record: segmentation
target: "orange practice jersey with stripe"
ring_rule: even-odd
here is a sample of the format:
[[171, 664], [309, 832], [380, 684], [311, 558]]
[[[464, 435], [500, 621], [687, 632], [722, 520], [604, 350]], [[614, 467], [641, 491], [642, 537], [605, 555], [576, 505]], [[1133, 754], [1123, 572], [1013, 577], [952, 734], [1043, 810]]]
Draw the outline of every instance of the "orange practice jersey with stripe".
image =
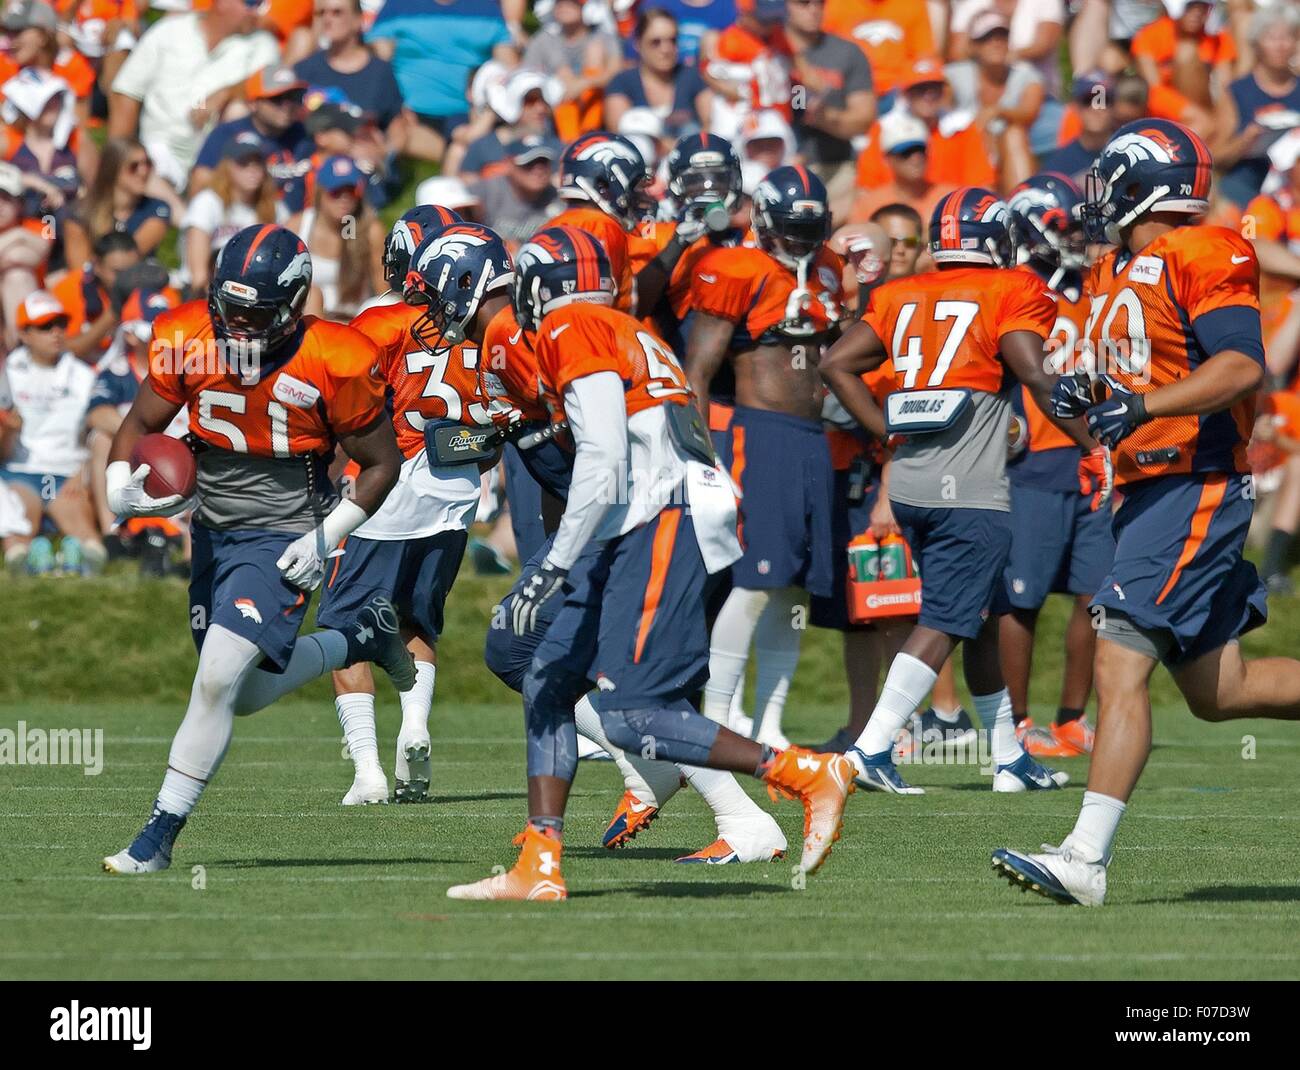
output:
[[897, 390], [963, 387], [996, 394], [1003, 386], [1003, 366], [1000, 356], [1000, 338], [1015, 331], [1032, 331], [1046, 340], [1056, 320], [1056, 306], [1044, 283], [1030, 272], [983, 267], [938, 270], [888, 282], [872, 291], [864, 318], [884, 344], [892, 359]]
[[601, 244], [609, 258], [613, 276], [618, 288], [614, 307], [626, 312], [631, 310], [633, 294], [633, 272], [628, 234], [618, 222], [599, 209], [585, 204], [579, 204], [565, 210], [548, 221], [545, 227], [570, 226], [589, 233]]
[[506, 304], [489, 322], [483, 342], [484, 357], [481, 363], [481, 392], [494, 402], [507, 403], [521, 414], [524, 420], [545, 420], [548, 415], [535, 352], [528, 335], [518, 324], [511, 306]]
[[690, 308], [737, 324], [731, 348], [739, 350], [778, 342], [777, 326], [793, 319], [819, 333], [827, 330], [842, 316], [841, 299], [843, 260], [825, 246], [818, 252], [807, 272], [807, 296], [795, 308], [791, 298], [798, 286], [796, 275], [763, 250], [745, 246], [729, 248], [713, 247], [700, 256], [692, 273]]
[[660, 404], [688, 404], [691, 393], [677, 357], [663, 340], [630, 315], [607, 306], [576, 302], [553, 310], [544, 317], [535, 336], [536, 355], [542, 383], [552, 412], [557, 418], [563, 411], [563, 395], [568, 385], [579, 378], [611, 370], [623, 379], [628, 417]]
[[379, 354], [370, 341], [350, 327], [306, 316], [301, 343], [292, 356], [263, 374], [254, 385], [242, 384], [235, 358], [228, 358], [224, 368], [219, 358], [225, 349], [215, 336], [205, 300], [194, 300], [159, 316], [155, 322], [150, 351], [150, 381], [155, 392], [166, 401], [190, 408], [189, 431], [209, 444], [236, 453], [285, 458], [309, 453], [330, 454], [337, 436], [364, 429], [384, 414], [383, 384], [375, 372]]
[[[1259, 268], [1252, 244], [1234, 231], [1216, 226], [1183, 226], [1165, 233], [1120, 265], [1117, 251], [1110, 251], [1094, 265], [1087, 285], [1091, 306], [1086, 334], [1097, 364], [1135, 393], [1145, 393], [1183, 379], [1212, 354], [1203, 353], [1192, 326], [1201, 315], [1237, 305], [1258, 316]], [[1135, 429], [1114, 451], [1117, 484], [1160, 475], [1206, 471], [1247, 472], [1246, 450], [1253, 428], [1256, 399], [1252, 396], [1215, 415], [1158, 418]]]
[[[1059, 374], [1072, 371], [1077, 364], [1088, 316], [1089, 303], [1083, 292], [1075, 299], [1057, 292], [1057, 317], [1047, 344], [1051, 371]], [[1045, 416], [1028, 390], [1021, 386], [1023, 405], [1028, 425], [1028, 450], [1037, 451], [1068, 447], [1077, 451], [1078, 446], [1069, 436]]]

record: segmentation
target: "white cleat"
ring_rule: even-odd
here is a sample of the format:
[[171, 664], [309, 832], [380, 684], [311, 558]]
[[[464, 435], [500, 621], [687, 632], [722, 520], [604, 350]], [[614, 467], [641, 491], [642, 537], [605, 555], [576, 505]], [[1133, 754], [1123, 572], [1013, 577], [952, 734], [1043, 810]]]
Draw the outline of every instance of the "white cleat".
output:
[[1076, 857], [1070, 849], [1043, 844], [1043, 854], [1030, 854], [1004, 849], [994, 850], [991, 864], [997, 873], [1013, 884], [1061, 903], [1096, 907], [1102, 905], [1106, 894], [1107, 876], [1106, 866], [1100, 862], [1092, 862]]
[[103, 859], [103, 868], [106, 872], [121, 875], [133, 875], [158, 872], [168, 869], [170, 865], [170, 856], [160, 853], [155, 854], [145, 861], [136, 860], [127, 849]]
[[1070, 778], [1067, 772], [1053, 770], [1041, 765], [1023, 751], [1019, 758], [1011, 764], [997, 767], [992, 786], [994, 792], [1005, 793], [1058, 789], [1066, 785]]
[[389, 799], [388, 781], [381, 767], [377, 764], [356, 769], [353, 783], [341, 802], [342, 806], [356, 806], [388, 803]]
[[397, 738], [393, 802], [398, 803], [424, 803], [429, 801], [429, 792], [431, 781], [431, 743], [427, 731], [418, 729], [408, 732], [404, 726]]

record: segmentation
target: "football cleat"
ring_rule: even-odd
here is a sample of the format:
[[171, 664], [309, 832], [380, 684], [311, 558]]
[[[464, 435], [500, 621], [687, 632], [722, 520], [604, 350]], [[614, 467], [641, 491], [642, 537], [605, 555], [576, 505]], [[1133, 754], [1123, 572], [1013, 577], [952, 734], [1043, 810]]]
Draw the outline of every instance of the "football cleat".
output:
[[1062, 724], [1053, 724], [1050, 731], [1062, 747], [1073, 748], [1073, 753], [1064, 755], [1065, 757], [1086, 755], [1092, 752], [1095, 740], [1095, 730], [1085, 717], [1080, 717]]
[[799, 800], [804, 806], [804, 835], [799, 868], [806, 873], [814, 873], [823, 863], [841, 834], [843, 813], [848, 796], [854, 789], [854, 764], [846, 757], [838, 754], [816, 753], [793, 747], [777, 754], [763, 777], [774, 801], [778, 795]]
[[891, 752], [885, 752], [881, 755], [867, 756], [859, 748], [855, 747], [846, 752], [846, 756], [851, 762], [856, 770], [855, 783], [866, 790], [903, 795], [925, 795], [924, 789], [907, 783], [898, 772], [891, 757]]
[[355, 806], [379, 804], [386, 804], [389, 800], [388, 781], [382, 769], [377, 763], [372, 765], [368, 764], [356, 769], [353, 783], [341, 801], [342, 806]]
[[405, 692], [414, 687], [416, 679], [415, 664], [401, 637], [397, 612], [390, 600], [382, 596], [376, 596], [363, 605], [353, 623], [343, 630], [348, 646], [347, 665], [363, 662], [373, 662], [386, 672], [399, 692]]
[[1009, 765], [997, 767], [993, 781], [993, 792], [1011, 793], [1036, 790], [1051, 790], [1062, 787], [1069, 782], [1069, 775], [1062, 771], [1056, 771], [1046, 768], [1035, 761], [1025, 752], [1016, 761]]
[[656, 819], [659, 814], [659, 808], [642, 802], [630, 791], [625, 791], [615, 813], [602, 837], [602, 846], [608, 849], [616, 849], [624, 846]]
[[968, 745], [976, 742], [978, 735], [968, 711], [959, 706], [957, 719], [951, 721], [941, 718], [933, 707], [929, 707], [919, 718], [919, 729], [917, 733], [924, 744], [932, 739], [942, 740], [945, 746], [955, 746]]
[[427, 730], [416, 729], [408, 731], [404, 725], [399, 732], [397, 741], [393, 801], [397, 803], [428, 803], [431, 778], [431, 744]]
[[1014, 732], [1017, 740], [1023, 746], [1026, 738], [1028, 734], [1036, 730], [1032, 717], [1027, 716], [1015, 724]]
[[992, 866], [995, 872], [1023, 890], [1032, 891], [1065, 905], [1102, 906], [1106, 891], [1107, 871], [1105, 865], [1076, 858], [1069, 850], [1043, 844], [1043, 854], [1027, 854], [1005, 849], [996, 849], [992, 855]]
[[447, 898], [465, 900], [555, 901], [567, 899], [567, 889], [560, 870], [562, 842], [558, 836], [549, 833], [529, 822], [523, 833], [520, 854], [514, 866], [509, 870], [470, 884], [453, 886], [447, 890]]
[[155, 800], [150, 819], [128, 848], [112, 856], [104, 858], [102, 864], [104, 870], [109, 873], [125, 875], [158, 872], [169, 868], [175, 838], [186, 823], [187, 818], [162, 811]]
[[684, 864], [705, 864], [714, 865], [742, 863], [749, 861], [777, 861], [785, 858], [785, 850], [768, 847], [759, 858], [746, 858], [724, 838], [719, 838], [705, 848], [691, 854], [677, 858], [676, 862]]

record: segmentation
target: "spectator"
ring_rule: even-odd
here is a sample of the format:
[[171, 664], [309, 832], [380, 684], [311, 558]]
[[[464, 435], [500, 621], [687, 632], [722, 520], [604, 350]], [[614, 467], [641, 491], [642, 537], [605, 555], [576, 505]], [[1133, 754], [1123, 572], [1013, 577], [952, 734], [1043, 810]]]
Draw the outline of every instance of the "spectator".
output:
[[129, 271], [141, 263], [142, 258], [133, 238], [126, 233], [111, 231], [96, 242], [93, 249], [93, 259], [70, 262], [70, 269], [52, 288], [52, 293], [62, 306], [69, 319], [67, 333], [69, 350], [82, 359], [94, 364], [110, 343], [119, 319], [111, 296], [120, 274]]
[[30, 217], [53, 217], [61, 225], [63, 208], [76, 198], [81, 185], [76, 156], [68, 146], [76, 122], [71, 91], [64, 80], [48, 72], [29, 67], [0, 86], [4, 101], [0, 114], [9, 125], [11, 136], [6, 158], [22, 172], [27, 194], [26, 214]]
[[553, 179], [555, 162], [560, 154], [549, 140], [530, 134], [505, 148], [506, 165], [503, 171], [481, 181], [474, 188], [484, 217], [513, 251], [539, 229], [558, 211], [557, 194]]
[[664, 123], [666, 134], [675, 140], [680, 135], [708, 125], [712, 103], [712, 94], [697, 69], [682, 63], [678, 45], [678, 23], [672, 15], [660, 8], [650, 8], [639, 15], [635, 35], [640, 59], [637, 66], [624, 71], [611, 80], [606, 89], [605, 112], [605, 128], [616, 129], [623, 114], [632, 107], [649, 107]]
[[975, 125], [982, 129], [991, 148], [990, 155], [1000, 167], [1000, 188], [1008, 191], [1034, 171], [1034, 161], [1029, 142], [1029, 131], [1036, 119], [1045, 97], [1041, 76], [1031, 64], [1010, 60], [1009, 23], [998, 10], [984, 10], [969, 23], [968, 35], [971, 58], [947, 65], [946, 76], [955, 109], [975, 112]]
[[314, 9], [313, 0], [266, 0], [259, 9], [260, 18], [259, 27], [275, 36], [280, 44], [282, 62], [290, 66], [315, 51], [316, 41], [312, 33]]
[[1066, 19], [1066, 5], [1064, 0], [954, 0], [949, 28], [947, 55], [953, 62], [970, 58], [970, 28], [974, 19], [983, 12], [996, 11], [1008, 22], [1010, 58], [1013, 62], [1026, 62], [1037, 70], [1048, 94], [1054, 96], [1059, 93], [1061, 86], [1059, 47]]
[[415, 203], [419, 205], [436, 205], [452, 209], [468, 221], [482, 222], [484, 219], [477, 196], [470, 190], [460, 178], [443, 176], [435, 176], [424, 181], [416, 188]]
[[[309, 111], [304, 125], [310, 140], [302, 144], [296, 152], [298, 159], [286, 168], [290, 177], [283, 183], [281, 196], [285, 213], [298, 214], [314, 199], [316, 174], [324, 160], [331, 156], [345, 156], [354, 160], [366, 175], [366, 198], [371, 207], [380, 208], [391, 198], [391, 186], [395, 175], [384, 172], [381, 167], [388, 158], [382, 133], [372, 119], [361, 112], [355, 105], [324, 103]], [[308, 94], [309, 102], [314, 94]]]
[[382, 265], [382, 253], [385, 235], [382, 223], [364, 199], [367, 177], [350, 157], [332, 156], [323, 160], [315, 175], [315, 194], [310, 207], [288, 221], [287, 226], [301, 237], [311, 252], [313, 264], [313, 284], [307, 305], [308, 312], [345, 322], [354, 316], [363, 302], [387, 288]]
[[1277, 360], [1293, 357], [1290, 353], [1281, 353], [1277, 340], [1283, 324], [1294, 312], [1297, 304], [1292, 295], [1300, 283], [1300, 178], [1300, 131], [1292, 131], [1273, 144], [1268, 153], [1275, 177], [1264, 185], [1271, 192], [1258, 194], [1247, 204], [1243, 221], [1242, 235], [1253, 241], [1259, 261], [1261, 322], [1265, 347], [1271, 365]]
[[462, 152], [456, 143], [448, 151], [443, 170], [446, 175], [460, 175], [468, 182], [478, 178], [488, 178], [503, 171], [507, 163], [505, 147], [523, 136], [545, 136], [558, 150], [560, 143], [556, 137], [553, 113], [547, 94], [557, 100], [561, 90], [559, 82], [541, 71], [528, 68], [518, 68], [510, 73], [502, 82], [490, 85], [487, 91], [488, 106], [478, 123], [492, 126], [469, 142]]
[[65, 348], [67, 316], [58, 301], [45, 290], [32, 290], [18, 307], [17, 324], [22, 345], [10, 353], [0, 373], [0, 411], [10, 411], [22, 422], [15, 448], [0, 467], [0, 477], [21, 500], [31, 532], [4, 539], [6, 564], [13, 564], [25, 557], [32, 571], [47, 571], [54, 561], [48, 542], [39, 536], [42, 518], [47, 515], [65, 538], [63, 552], [66, 567], [99, 568], [106, 556], [80, 472], [87, 454], [82, 443], [82, 425], [95, 379], [95, 371]]
[[120, 67], [139, 40], [141, 10], [147, 5], [136, 0], [94, 0], [64, 6], [65, 15], [69, 6], [73, 6], [72, 20], [67, 27], [67, 34], [74, 47], [93, 69], [97, 84], [91, 98], [92, 111], [98, 117], [103, 118], [106, 102], [103, 95], [112, 84]]
[[896, 109], [884, 117], [879, 124], [881, 150], [892, 177], [890, 182], [880, 187], [860, 192], [852, 213], [853, 221], [869, 221], [883, 207], [893, 204], [904, 204], [914, 209], [923, 220], [928, 220], [937, 204], [957, 186], [950, 183], [933, 183], [927, 177], [927, 148], [930, 138], [929, 128], [920, 119]]
[[145, 31], [112, 82], [109, 115], [109, 134], [116, 137], [137, 137], [146, 147], [161, 177], [178, 191], [186, 187], [188, 174], [202, 142], [201, 132], [219, 116], [238, 89], [252, 74], [278, 61], [280, 51], [273, 36], [262, 31], [248, 32], [256, 17], [244, 0], [213, 0], [206, 11], [166, 15]]
[[860, 50], [847, 40], [821, 31], [825, 0], [787, 0], [785, 32], [793, 55], [794, 123], [799, 153], [826, 185], [833, 217], [841, 222], [847, 217], [853, 198], [855, 152], [851, 140], [864, 136], [876, 117], [876, 105], [870, 66]]
[[35, 229], [24, 224], [24, 207], [25, 187], [22, 173], [13, 164], [0, 162], [0, 305], [3, 309], [6, 345], [12, 346], [17, 338], [16, 327], [21, 301], [37, 287], [37, 276], [49, 254], [51, 241], [42, 233], [39, 223]]
[[929, 218], [923, 219], [915, 209], [908, 205], [892, 204], [878, 209], [872, 216], [870, 221], [879, 224], [892, 241], [892, 252], [887, 274], [888, 279], [905, 278], [923, 269], [918, 264], [926, 246], [924, 238], [928, 228]]
[[1219, 192], [1241, 206], [1259, 192], [1269, 168], [1268, 149], [1285, 131], [1300, 126], [1300, 82], [1292, 73], [1292, 61], [1300, 41], [1300, 12], [1292, 5], [1259, 9], [1249, 22], [1248, 36], [1254, 60], [1252, 71], [1229, 85], [1228, 92], [1219, 94], [1216, 112], [1216, 140], [1212, 147], [1216, 165], [1225, 171], [1219, 183]]
[[701, 69], [707, 83], [715, 93], [710, 130], [733, 141], [750, 116], [761, 111], [778, 111], [787, 122], [792, 120], [789, 45], [784, 33], [785, 0], [740, 0], [736, 23], [722, 31], [712, 52]]
[[141, 142], [133, 138], [114, 137], [105, 144], [98, 169], [88, 190], [67, 221], [65, 228], [65, 244], [69, 264], [81, 263], [89, 259], [90, 247], [106, 234], [115, 231], [131, 235], [143, 256], [150, 256], [163, 241], [171, 222], [171, 208], [167, 203], [146, 193], [154, 164]]
[[86, 118], [89, 114], [89, 99], [95, 83], [95, 72], [84, 56], [72, 49], [62, 49], [58, 39], [59, 21], [53, 7], [44, 0], [15, 0], [7, 5], [3, 18], [3, 27], [10, 35], [10, 55], [0, 57], [0, 81], [5, 81], [22, 70], [35, 68], [58, 75], [68, 83], [79, 101], [79, 117]]
[[680, 56], [683, 61], [698, 67], [703, 65], [702, 60], [713, 55], [721, 32], [736, 21], [738, 4], [736, 0], [659, 0], [657, 6], [675, 18], [678, 26]]
[[765, 110], [750, 115], [742, 126], [739, 137], [741, 152], [742, 167], [752, 162], [762, 165], [764, 175], [793, 159], [796, 150], [793, 130], [780, 112]]
[[1212, 108], [1211, 77], [1215, 77], [1220, 87], [1226, 87], [1234, 76], [1238, 54], [1231, 34], [1225, 31], [1208, 32], [1206, 26], [1212, 4], [1207, 0], [1165, 0], [1166, 15], [1143, 27], [1132, 39], [1131, 49], [1138, 71], [1150, 86], [1167, 86], [1202, 108]]
[[605, 86], [623, 67], [621, 44], [612, 33], [591, 29], [585, 24], [582, 12], [584, 0], [556, 0], [550, 17], [528, 44], [523, 54], [523, 64], [532, 69], [551, 72], [563, 87], [563, 98], [555, 107], [555, 125], [559, 138], [566, 142], [600, 127]]
[[267, 163], [273, 178], [283, 187], [294, 174], [293, 167], [297, 153], [309, 137], [300, 119], [306, 85], [289, 66], [271, 66], [256, 73], [245, 82], [244, 92], [250, 111], [248, 115], [214, 126], [199, 151], [191, 177], [189, 189], [192, 195], [208, 185], [226, 147], [235, 136], [247, 132], [255, 133], [268, 143]]
[[1116, 82], [1103, 72], [1099, 70], [1076, 76], [1072, 88], [1072, 101], [1078, 122], [1078, 135], [1042, 160], [1040, 170], [1060, 173], [1072, 178], [1082, 189], [1087, 174], [1091, 171], [1101, 150], [1119, 125], [1116, 115]]
[[233, 235], [248, 226], [276, 221], [277, 198], [275, 185], [268, 172], [267, 158], [270, 147], [256, 132], [244, 131], [231, 138], [224, 150], [210, 186], [194, 195], [181, 222], [186, 271], [193, 296], [206, 295], [213, 258]]
[[893, 94], [916, 61], [935, 55], [936, 49], [930, 20], [926, 5], [915, 0], [827, 0], [822, 25], [825, 31], [855, 42], [869, 61], [875, 91], [880, 97], [879, 105], [883, 113], [893, 106]]
[[363, 16], [359, 0], [315, 0], [315, 28], [323, 48], [295, 64], [294, 69], [300, 79], [312, 86], [338, 88], [349, 102], [374, 115], [391, 151], [402, 152], [406, 146], [408, 124], [403, 112], [403, 99], [392, 66], [362, 40]]

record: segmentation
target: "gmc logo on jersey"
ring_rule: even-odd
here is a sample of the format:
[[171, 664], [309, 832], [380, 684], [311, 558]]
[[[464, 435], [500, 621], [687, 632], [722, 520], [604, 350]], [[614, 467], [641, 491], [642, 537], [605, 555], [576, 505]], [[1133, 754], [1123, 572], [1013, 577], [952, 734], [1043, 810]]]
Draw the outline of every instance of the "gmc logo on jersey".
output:
[[317, 388], [290, 375], [282, 374], [277, 379], [273, 387], [273, 395], [276, 399], [286, 405], [299, 408], [312, 408], [320, 398], [320, 392]]
[[1135, 259], [1128, 273], [1130, 281], [1148, 284], [1155, 284], [1159, 282], [1163, 269], [1163, 260], [1157, 257], [1149, 256], [1140, 256]]

